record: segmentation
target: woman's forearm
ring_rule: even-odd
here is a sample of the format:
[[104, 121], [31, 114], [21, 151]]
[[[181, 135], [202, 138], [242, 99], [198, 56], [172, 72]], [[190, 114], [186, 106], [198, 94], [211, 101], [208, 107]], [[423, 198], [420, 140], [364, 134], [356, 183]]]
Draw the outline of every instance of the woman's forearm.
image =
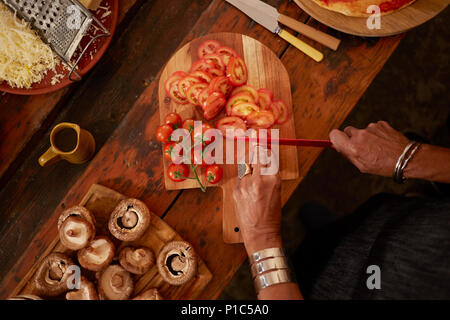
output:
[[450, 183], [450, 149], [424, 144], [420, 148], [403, 172], [405, 178], [414, 178], [446, 183]]

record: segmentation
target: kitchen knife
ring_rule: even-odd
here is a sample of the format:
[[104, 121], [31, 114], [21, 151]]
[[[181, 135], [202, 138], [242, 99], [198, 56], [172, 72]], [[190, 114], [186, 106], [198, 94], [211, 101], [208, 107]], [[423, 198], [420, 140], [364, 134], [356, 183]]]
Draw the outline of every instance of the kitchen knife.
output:
[[256, 7], [249, 5], [248, 0], [225, 0], [243, 12], [252, 19], [270, 31], [276, 34], [319, 63], [324, 58], [322, 53], [294, 36], [287, 31], [281, 28], [278, 23], [278, 18], [279, 14], [276, 9], [266, 4]]
[[[279, 138], [281, 139], [275, 140], [271, 143], [282, 145], [285, 145], [303, 147], [308, 147], [329, 148], [333, 148], [333, 146], [330, 140], [322, 140], [300, 139], [291, 139]], [[270, 141], [262, 139], [260, 139], [256, 137], [235, 137], [236, 140], [241, 140], [248, 142], [256, 142], [254, 143], [261, 142], [270, 143]]]

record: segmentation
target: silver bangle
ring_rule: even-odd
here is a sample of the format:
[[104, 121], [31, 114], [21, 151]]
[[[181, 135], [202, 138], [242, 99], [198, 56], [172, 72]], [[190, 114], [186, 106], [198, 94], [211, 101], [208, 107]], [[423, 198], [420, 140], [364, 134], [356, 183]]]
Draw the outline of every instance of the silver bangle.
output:
[[254, 278], [259, 275], [265, 272], [273, 270], [282, 269], [289, 269], [289, 267], [288, 262], [286, 257], [276, 257], [268, 259], [259, 262], [255, 264], [251, 265], [251, 269], [252, 277]]
[[403, 176], [403, 172], [409, 162], [417, 151], [421, 145], [421, 144], [415, 141], [412, 141], [408, 143], [403, 152], [398, 159], [395, 167], [393, 175], [393, 179], [396, 183], [401, 184], [406, 180]]
[[294, 282], [290, 272], [288, 269], [280, 269], [282, 270], [277, 270], [273, 271], [260, 275], [259, 276], [255, 278], [254, 283], [256, 291], [258, 294], [262, 289], [278, 284]]
[[282, 248], [267, 248], [269, 249], [264, 249], [254, 253], [249, 256], [250, 264], [252, 265], [260, 261], [268, 258], [279, 257], [285, 257], [286, 253], [284, 249]]

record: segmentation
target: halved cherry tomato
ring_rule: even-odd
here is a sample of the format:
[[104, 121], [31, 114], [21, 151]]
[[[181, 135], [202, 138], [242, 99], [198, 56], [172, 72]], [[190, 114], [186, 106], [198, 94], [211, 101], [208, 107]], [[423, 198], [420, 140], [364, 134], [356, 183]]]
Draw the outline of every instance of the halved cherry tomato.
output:
[[172, 181], [179, 182], [186, 180], [189, 176], [190, 171], [188, 166], [185, 164], [171, 164], [168, 168], [167, 174]]
[[178, 144], [174, 142], [170, 142], [170, 143], [165, 144], [163, 148], [163, 154], [166, 159], [171, 162], [174, 162], [181, 159], [182, 155], [183, 152], [181, 148], [180, 149], [178, 153], [175, 152], [175, 146]]
[[254, 112], [250, 114], [246, 117], [246, 121], [248, 126], [254, 129], [267, 129], [273, 126], [275, 122], [275, 118], [272, 112], [266, 110], [262, 110], [258, 112]]
[[178, 86], [180, 95], [183, 97], [187, 98], [187, 91], [192, 84], [200, 83], [200, 81], [198, 78], [191, 76], [187, 76], [179, 81]]
[[167, 114], [164, 121], [164, 124], [168, 124], [172, 126], [175, 129], [181, 127], [182, 123], [182, 121], [181, 116], [176, 113], [172, 112], [168, 114]]
[[268, 110], [268, 109], [271, 104], [273, 100], [273, 94], [271, 90], [267, 89], [259, 89], [258, 92], [258, 103], [262, 109]]
[[185, 104], [189, 103], [187, 99], [180, 94], [178, 86], [180, 80], [177, 80], [172, 83], [170, 88], [169, 91], [169, 95], [172, 100], [180, 104]]
[[212, 40], [207, 40], [200, 45], [198, 49], [198, 57], [201, 58], [202, 58], [207, 55], [216, 52], [216, 51], [221, 45], [218, 41]]
[[251, 95], [247, 92], [240, 92], [236, 94], [231, 96], [231, 97], [228, 101], [225, 109], [227, 115], [231, 115], [231, 113], [232, 107], [238, 104], [243, 103], [255, 103], [255, 101]]
[[212, 184], [216, 184], [220, 182], [223, 176], [223, 171], [221, 166], [214, 164], [208, 166], [205, 171], [205, 176], [208, 183]]
[[170, 95], [170, 88], [174, 82], [183, 78], [187, 76], [187, 73], [182, 71], [178, 71], [176, 72], [175, 72], [166, 80], [165, 85], [165, 90], [168, 95]]
[[216, 123], [216, 128], [221, 131], [225, 136], [226, 134], [226, 130], [228, 129], [232, 130], [236, 130], [240, 129], [245, 132], [247, 128], [245, 121], [238, 117], [226, 117], [221, 119]]
[[239, 86], [243, 85], [247, 82], [248, 78], [248, 72], [247, 67], [243, 59], [239, 57], [230, 57], [228, 64], [226, 68], [227, 75], [229, 79], [231, 84], [234, 86]]
[[199, 70], [198, 70], [193, 73], [190, 75], [197, 78], [203, 82], [207, 83], [211, 82], [212, 78], [207, 72]]
[[221, 70], [223, 73], [225, 70], [226, 66], [219, 55], [217, 54], [209, 54], [205, 56], [203, 58], [206, 62], [211, 63], [216, 67], [214, 68]]
[[242, 92], [246, 92], [250, 94], [253, 98], [255, 103], [256, 102], [257, 102], [259, 98], [259, 95], [257, 90], [253, 87], [249, 85], [244, 85], [234, 89], [232, 92], [232, 96]]
[[198, 104], [204, 111], [205, 107], [206, 101], [208, 98], [210, 94], [209, 92], [209, 88], [210, 87], [206, 88], [199, 94], [197, 101], [198, 99]]
[[255, 104], [251, 103], [240, 103], [233, 106], [231, 112], [231, 116], [235, 116], [243, 118], [245, 118], [250, 114], [253, 112], [259, 112], [260, 108]]
[[226, 99], [224, 93], [214, 92], [210, 94], [205, 103], [204, 110], [204, 117], [206, 120], [210, 120], [217, 116], [221, 111], [224, 107], [226, 103]]
[[171, 125], [167, 124], [163, 124], [157, 129], [156, 136], [157, 140], [163, 143], [168, 143], [171, 141], [170, 139], [173, 132], [173, 128]]
[[208, 88], [208, 85], [209, 84], [201, 82], [203, 83], [198, 83], [191, 85], [187, 91], [187, 98], [189, 102], [195, 105], [199, 105], [198, 99], [199, 95], [204, 89]]
[[286, 122], [287, 121], [289, 117], [289, 113], [288, 109], [286, 105], [283, 101], [279, 100], [275, 101], [272, 103], [279, 109], [280, 113], [278, 118], [277, 121], [278, 124], [282, 124]]
[[203, 59], [200, 59], [191, 66], [190, 73], [192, 74], [196, 72], [197, 71], [201, 71], [205, 72], [209, 74], [209, 71], [215, 67], [213, 63], [207, 62]]
[[237, 57], [238, 55], [234, 49], [224, 46], [222, 46], [216, 50], [216, 54], [217, 54], [221, 57], [223, 62], [224, 62], [225, 66], [228, 65], [228, 64], [230, 57]]
[[209, 93], [216, 92], [220, 92], [224, 94], [226, 96], [228, 96], [232, 89], [232, 87], [227, 77], [223, 76], [219, 77], [217, 77], [212, 80], [209, 87]]

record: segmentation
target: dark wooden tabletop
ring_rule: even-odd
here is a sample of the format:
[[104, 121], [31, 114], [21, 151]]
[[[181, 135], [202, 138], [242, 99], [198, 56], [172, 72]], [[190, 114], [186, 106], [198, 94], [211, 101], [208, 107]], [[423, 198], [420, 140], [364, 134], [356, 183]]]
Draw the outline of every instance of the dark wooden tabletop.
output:
[[[246, 257], [243, 245], [226, 245], [222, 239], [222, 197], [220, 189], [211, 188], [206, 195], [198, 190], [165, 191], [162, 170], [161, 149], [154, 137], [159, 122], [157, 90], [160, 70], [178, 47], [197, 37], [213, 32], [235, 32], [250, 36], [264, 43], [278, 55], [290, 73], [297, 138], [327, 138], [329, 131], [340, 126], [400, 42], [402, 36], [366, 39], [342, 34], [321, 25], [304, 13], [292, 2], [285, 0], [265, 1], [279, 8], [281, 12], [343, 39], [340, 48], [335, 52], [299, 35], [301, 39], [324, 52], [325, 58], [321, 63], [316, 63], [282, 40], [261, 27], [222, 0], [132, 1], [121, 1], [120, 22], [111, 46], [101, 61], [81, 82], [51, 94], [29, 97], [6, 94], [0, 96], [0, 279], [0, 299], [7, 296], [56, 235], [56, 218], [64, 208], [77, 204], [93, 183], [98, 183], [116, 190], [128, 196], [140, 198], [187, 240], [191, 242], [213, 273], [213, 279], [200, 297], [207, 299], [217, 298]], [[49, 132], [54, 125], [63, 121], [74, 122], [93, 133], [97, 143], [97, 155], [89, 163], [76, 166], [63, 161], [42, 169], [36, 160], [49, 146]], [[298, 148], [300, 179], [282, 182], [282, 199], [284, 204], [301, 181], [321, 152], [317, 149]]]

